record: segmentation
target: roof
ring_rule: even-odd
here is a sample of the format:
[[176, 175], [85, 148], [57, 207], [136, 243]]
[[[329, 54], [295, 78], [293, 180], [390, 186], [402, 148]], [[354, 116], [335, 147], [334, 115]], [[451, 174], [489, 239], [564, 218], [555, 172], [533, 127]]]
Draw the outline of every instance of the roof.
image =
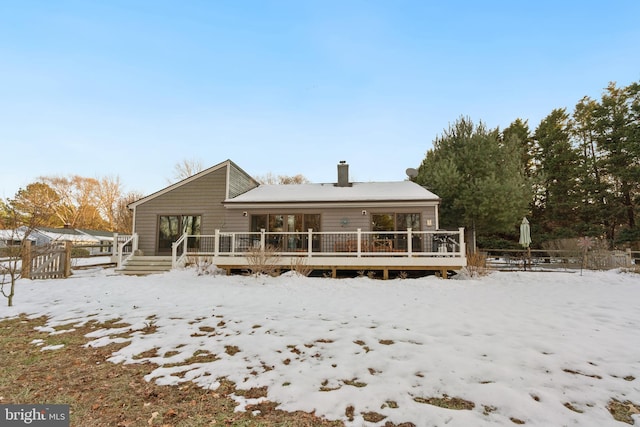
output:
[[[32, 235], [38, 236], [38, 235], [50, 240], [57, 241], [90, 242], [111, 241], [113, 240], [113, 232], [97, 230], [66, 228], [38, 227], [31, 230]], [[24, 232], [24, 228], [20, 231]], [[33, 240], [38, 240], [34, 238]]]
[[177, 182], [149, 195], [135, 201], [129, 204], [127, 208], [132, 209], [139, 205], [144, 203], [182, 186], [210, 173], [225, 167], [232, 165], [236, 167], [240, 171], [253, 180], [254, 179], [232, 161], [229, 159], [218, 164], [208, 168], [196, 174]]
[[[25, 232], [22, 230], [14, 230], [8, 229], [10, 230], [0, 230], [0, 240], [20, 240], [18, 241], [24, 240]], [[33, 236], [29, 236], [28, 235], [27, 240], [35, 241], [36, 240]]]
[[82, 233], [90, 235], [94, 237], [101, 238], [113, 238], [114, 231], [101, 230], [83, 229], [81, 228], [76, 230]]
[[53, 241], [61, 241], [84, 242], [99, 242], [100, 239], [78, 231], [79, 230], [68, 228], [60, 228], [58, 229], [54, 228], [38, 227], [33, 230], [32, 233], [41, 235]]
[[273, 185], [261, 185], [234, 198], [226, 200], [224, 204], [275, 203], [334, 202], [421, 202], [430, 201], [435, 202], [440, 201], [439, 197], [416, 183], [409, 181], [400, 181], [396, 182], [355, 182], [345, 187], [339, 187], [333, 183], [311, 184]]

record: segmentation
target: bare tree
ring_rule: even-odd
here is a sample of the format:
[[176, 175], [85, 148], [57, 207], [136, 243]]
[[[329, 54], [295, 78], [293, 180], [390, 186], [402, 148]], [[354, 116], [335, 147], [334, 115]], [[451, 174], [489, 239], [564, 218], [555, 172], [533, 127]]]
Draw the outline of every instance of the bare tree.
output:
[[293, 176], [281, 175], [276, 176], [270, 172], [268, 174], [256, 176], [255, 178], [258, 182], [262, 184], [281, 185], [286, 185], [303, 184], [311, 182], [305, 177], [301, 173]]
[[180, 181], [196, 174], [200, 172], [204, 169], [201, 161], [196, 159], [184, 159], [174, 165], [174, 174], [172, 178], [167, 180], [170, 184]]
[[114, 231], [126, 233], [131, 233], [133, 228], [133, 211], [128, 208], [129, 204], [143, 197], [143, 194], [136, 192], [130, 192], [120, 197], [117, 203], [117, 207], [114, 218]]
[[104, 177], [99, 180], [99, 185], [97, 189], [97, 201], [100, 214], [105, 219], [108, 224], [108, 229], [112, 231], [116, 229], [116, 218], [119, 212], [119, 204], [122, 197], [122, 185], [119, 177]]
[[59, 198], [59, 203], [55, 204], [55, 214], [62, 225], [67, 225], [75, 227], [92, 228], [107, 228], [99, 208], [99, 192], [100, 182], [94, 178], [87, 178], [76, 175], [67, 177], [59, 176], [49, 176], [39, 177], [40, 181], [46, 184], [53, 189]]
[[[30, 235], [33, 230], [49, 219], [52, 214], [54, 204], [58, 200], [52, 195], [53, 190], [44, 184], [36, 183], [19, 190], [14, 199], [10, 199], [7, 203], [2, 203], [2, 221], [8, 235], [3, 236], [4, 245], [0, 249], [0, 293], [8, 300], [8, 306], [12, 306], [15, 293], [15, 286], [22, 273], [22, 257], [26, 245], [31, 245]], [[42, 197], [34, 197], [35, 193]]]

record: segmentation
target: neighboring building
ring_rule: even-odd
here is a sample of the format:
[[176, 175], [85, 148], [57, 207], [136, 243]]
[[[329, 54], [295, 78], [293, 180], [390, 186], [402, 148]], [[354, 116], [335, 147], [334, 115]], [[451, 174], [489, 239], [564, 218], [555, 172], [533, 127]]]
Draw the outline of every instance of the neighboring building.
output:
[[[40, 246], [56, 242], [70, 241], [75, 246], [85, 246], [91, 255], [111, 252], [113, 243], [113, 232], [97, 230], [77, 229], [66, 227], [61, 228], [41, 227], [36, 227], [31, 230], [27, 238], [34, 246]], [[12, 244], [21, 244], [28, 227], [23, 226], [15, 230], [0, 230], [0, 246], [4, 246]]]
[[[0, 230], [0, 248], [3, 247], [21, 245], [25, 239], [25, 232], [22, 230]], [[31, 236], [26, 237], [31, 243], [31, 244], [35, 244], [35, 238]]]

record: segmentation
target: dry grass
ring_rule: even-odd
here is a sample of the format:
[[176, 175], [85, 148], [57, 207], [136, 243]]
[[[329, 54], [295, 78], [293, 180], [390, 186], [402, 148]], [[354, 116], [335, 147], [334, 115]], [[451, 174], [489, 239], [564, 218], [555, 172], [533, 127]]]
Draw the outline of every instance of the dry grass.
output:
[[[46, 318], [30, 319], [22, 318], [0, 321], [0, 347], [3, 361], [0, 365], [0, 403], [70, 404], [72, 426], [111, 427], [158, 426], [190, 427], [209, 426], [279, 426], [283, 427], [342, 426], [342, 422], [329, 422], [303, 412], [288, 413], [275, 409], [276, 403], [266, 402], [248, 408], [247, 412], [234, 412], [235, 402], [229, 398], [230, 394], [239, 392], [232, 383], [223, 379], [220, 388], [214, 391], [202, 389], [191, 383], [184, 383], [179, 386], [160, 386], [145, 381], [143, 377], [154, 369], [155, 365], [143, 364], [116, 365], [105, 361], [111, 354], [124, 344], [115, 344], [98, 348], [85, 348], [86, 334], [104, 326], [93, 322], [65, 333], [53, 335], [35, 331], [34, 327], [44, 325]], [[63, 348], [53, 351], [44, 351], [33, 343], [33, 339], [42, 339], [45, 345], [65, 344]], [[252, 415], [251, 411], [260, 411], [259, 415]], [[206, 358], [212, 355], [197, 355]]]
[[471, 277], [485, 276], [489, 274], [490, 270], [487, 265], [487, 257], [486, 253], [478, 251], [474, 253], [467, 253], [467, 264], [466, 268], [468, 272]]
[[443, 395], [443, 397], [433, 397], [429, 398], [415, 397], [414, 399], [417, 403], [421, 403], [428, 404], [436, 406], [447, 409], [458, 410], [471, 410], [475, 407], [475, 403], [461, 398], [446, 396], [448, 395]]
[[263, 249], [258, 247], [249, 249], [245, 255], [247, 259], [249, 271], [254, 275], [264, 274], [274, 276], [278, 274], [280, 269], [279, 262], [280, 258], [278, 254], [278, 250], [272, 245], [268, 245]]
[[[24, 317], [0, 321], [0, 403], [70, 404], [72, 426], [111, 427], [157, 426], [170, 427], [238, 426], [253, 427], [261, 426], [298, 427], [332, 427], [343, 426], [343, 422], [330, 422], [300, 411], [291, 413], [276, 410], [277, 403], [267, 401], [247, 408], [247, 412], [234, 412], [236, 404], [229, 396], [233, 394], [248, 397], [265, 397], [268, 391], [264, 387], [238, 391], [234, 384], [222, 378], [220, 387], [215, 391], [203, 389], [189, 382], [174, 386], [160, 386], [143, 380], [156, 366], [148, 363], [130, 364], [113, 364], [107, 361], [114, 351], [128, 344], [114, 344], [97, 348], [83, 347], [89, 340], [85, 335], [100, 328], [127, 327], [119, 318], [105, 323], [89, 322], [83, 326], [63, 325], [55, 329], [67, 332], [51, 335], [33, 329], [46, 323], [46, 318], [28, 319]], [[414, 401], [453, 410], [473, 410], [475, 403], [460, 398], [444, 395], [440, 397], [414, 397]], [[640, 413], [640, 405], [634, 402], [611, 399], [607, 408], [615, 420], [633, 425], [633, 415]], [[205, 351], [197, 351], [185, 364], [216, 360], [218, 356]], [[380, 422], [384, 416], [375, 412], [360, 412], [364, 419], [371, 422]], [[342, 380], [342, 385], [362, 388], [368, 385], [357, 378]], [[346, 418], [354, 419], [357, 410], [349, 405], [345, 411]], [[483, 406], [483, 413], [488, 416], [499, 409], [492, 406]], [[64, 344], [61, 349], [41, 352], [41, 347]], [[342, 387], [330, 387], [327, 379], [320, 391], [331, 392]], [[567, 409], [578, 413], [582, 410], [569, 402], [563, 404]], [[227, 354], [237, 354], [241, 349], [229, 345], [225, 350]], [[566, 369], [566, 373], [596, 377], [579, 371]], [[385, 406], [398, 409], [398, 403], [387, 400]], [[369, 351], [363, 340], [353, 342]], [[620, 379], [627, 381], [637, 380], [634, 376], [630, 375]], [[141, 355], [150, 357], [157, 353], [157, 349]], [[510, 418], [514, 424], [525, 424], [520, 419]], [[41, 340], [42, 346], [33, 344], [35, 339]], [[540, 401], [539, 397], [532, 395], [533, 400]], [[324, 343], [332, 340], [317, 340]], [[396, 426], [388, 421], [387, 426]], [[401, 423], [408, 426], [412, 423]]]
[[308, 265], [306, 259], [303, 257], [291, 257], [291, 270], [302, 276], [309, 276], [314, 269]]
[[621, 402], [613, 398], [609, 403], [607, 408], [615, 420], [629, 424], [633, 425], [634, 421], [631, 415], [635, 415], [640, 414], [640, 406], [630, 401]]

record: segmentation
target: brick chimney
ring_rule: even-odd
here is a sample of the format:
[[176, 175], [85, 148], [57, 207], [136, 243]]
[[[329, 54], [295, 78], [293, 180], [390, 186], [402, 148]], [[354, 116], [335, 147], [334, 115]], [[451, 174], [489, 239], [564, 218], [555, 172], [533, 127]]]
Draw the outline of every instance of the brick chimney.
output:
[[349, 165], [345, 162], [347, 161], [341, 160], [337, 166], [338, 176], [338, 180], [336, 186], [339, 187], [348, 187], [352, 185], [349, 182]]

